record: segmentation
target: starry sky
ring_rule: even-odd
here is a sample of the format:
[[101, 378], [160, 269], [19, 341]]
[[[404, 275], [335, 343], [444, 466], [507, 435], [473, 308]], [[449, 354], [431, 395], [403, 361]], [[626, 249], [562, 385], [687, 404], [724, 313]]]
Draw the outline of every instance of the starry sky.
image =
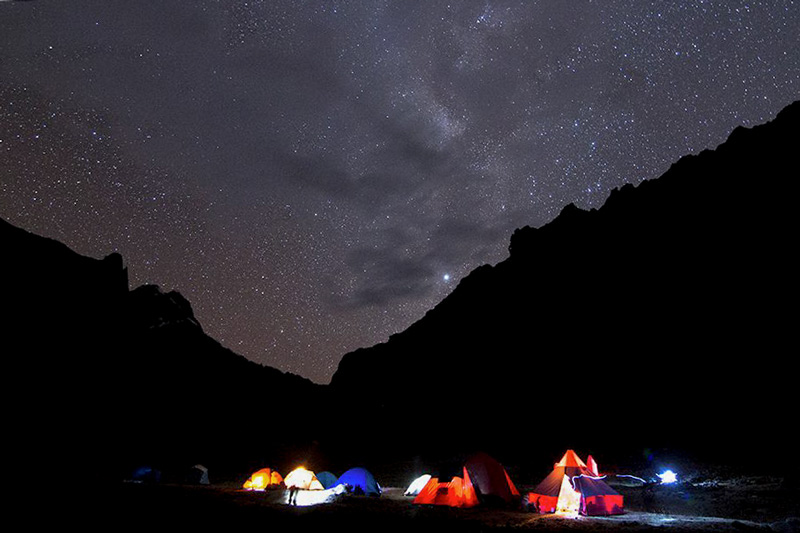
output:
[[0, 1], [0, 217], [27, 230], [62, 241], [77, 252], [94, 257], [121, 252], [133, 287], [150, 282], [185, 295], [206, 332], [234, 351], [254, 361], [327, 383], [344, 353], [384, 341], [423, 316], [477, 266], [503, 261], [514, 228], [545, 225], [570, 201], [584, 208], [601, 206], [612, 188], [660, 176], [679, 157], [719, 145], [736, 126], [762, 124], [800, 96], [800, 4], [790, 1], [422, 1], [144, 0]]

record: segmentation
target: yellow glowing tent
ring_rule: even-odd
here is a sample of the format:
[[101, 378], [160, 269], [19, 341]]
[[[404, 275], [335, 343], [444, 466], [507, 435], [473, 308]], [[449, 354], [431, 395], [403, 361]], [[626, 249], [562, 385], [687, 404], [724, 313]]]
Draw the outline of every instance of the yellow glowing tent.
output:
[[324, 490], [324, 488], [313, 472], [308, 470], [303, 467], [298, 467], [287, 475], [284, 481], [285, 487], [290, 488], [295, 487], [300, 489], [309, 490]]
[[254, 472], [243, 485], [243, 488], [249, 490], [264, 490], [268, 488], [280, 486], [283, 481], [282, 477], [278, 472], [268, 468], [264, 468]]

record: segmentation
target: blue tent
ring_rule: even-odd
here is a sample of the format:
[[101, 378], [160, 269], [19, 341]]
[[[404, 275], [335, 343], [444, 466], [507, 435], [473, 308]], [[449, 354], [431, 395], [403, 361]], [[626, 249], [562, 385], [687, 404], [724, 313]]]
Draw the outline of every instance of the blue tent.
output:
[[160, 471], [149, 466], [142, 466], [135, 469], [132, 474], [131, 479], [132, 481], [140, 483], [159, 483], [161, 479], [161, 473]]
[[363, 468], [352, 468], [344, 473], [338, 480], [338, 484], [344, 484], [350, 486], [354, 492], [361, 492], [364, 494], [372, 496], [380, 496], [382, 490], [370, 472]]
[[335, 475], [327, 471], [316, 474], [316, 476], [319, 481], [325, 489], [328, 489], [338, 485], [338, 479]]

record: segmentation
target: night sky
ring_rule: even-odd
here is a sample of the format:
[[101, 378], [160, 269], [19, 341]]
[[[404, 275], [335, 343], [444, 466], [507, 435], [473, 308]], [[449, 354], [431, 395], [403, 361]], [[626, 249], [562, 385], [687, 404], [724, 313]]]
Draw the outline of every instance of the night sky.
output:
[[[764, 123], [800, 95], [800, 3], [787, 1], [516, 1], [227, 1], [38, 0], [0, 3], [0, 217], [31, 232], [60, 240], [79, 253], [99, 258], [117, 250], [124, 256], [133, 288], [147, 282], [184, 294], [207, 333], [251, 360], [327, 384], [343, 353], [382, 342], [420, 318], [477, 266], [503, 260], [514, 228], [545, 225], [570, 201], [582, 207], [600, 207], [613, 187], [657, 177], [681, 156], [719, 145], [736, 126]], [[582, 283], [590, 290], [595, 280], [588, 269]]]

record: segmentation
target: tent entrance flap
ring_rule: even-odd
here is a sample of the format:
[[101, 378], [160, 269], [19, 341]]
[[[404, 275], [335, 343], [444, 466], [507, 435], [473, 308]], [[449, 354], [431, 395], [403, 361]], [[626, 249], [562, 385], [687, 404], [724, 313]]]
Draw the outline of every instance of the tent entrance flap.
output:
[[569, 476], [563, 476], [556, 508], [556, 512], [566, 514], [577, 515], [580, 509], [581, 499], [581, 494], [573, 489]]

